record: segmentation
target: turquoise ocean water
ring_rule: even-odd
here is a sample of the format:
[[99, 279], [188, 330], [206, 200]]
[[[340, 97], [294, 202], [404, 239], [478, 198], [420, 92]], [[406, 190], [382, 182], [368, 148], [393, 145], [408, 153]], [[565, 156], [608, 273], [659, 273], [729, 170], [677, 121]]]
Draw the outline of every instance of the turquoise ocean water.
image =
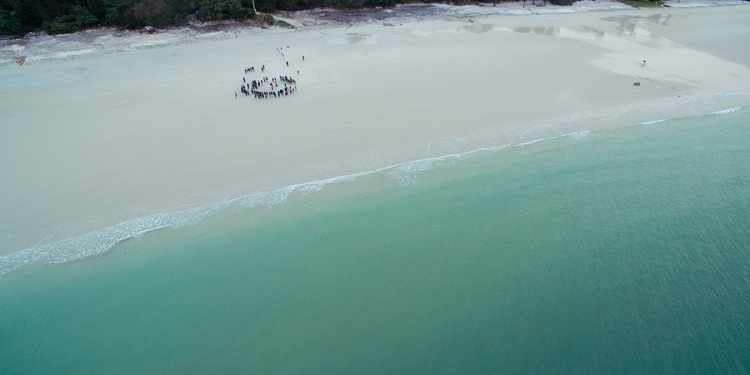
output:
[[273, 205], [230, 204], [184, 226], [158, 230], [120, 242], [104, 255], [54, 264], [39, 259], [19, 268], [17, 259], [3, 258], [6, 273], [0, 278], [0, 373], [411, 373], [748, 373], [750, 364], [750, 107], [723, 112], [574, 135], [432, 161], [430, 166], [388, 169], [292, 192]]

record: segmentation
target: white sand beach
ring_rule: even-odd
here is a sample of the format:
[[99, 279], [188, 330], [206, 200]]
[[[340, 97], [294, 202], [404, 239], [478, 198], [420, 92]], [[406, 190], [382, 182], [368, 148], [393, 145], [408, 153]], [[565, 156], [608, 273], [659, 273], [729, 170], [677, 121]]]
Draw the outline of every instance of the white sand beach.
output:
[[[298, 27], [194, 34], [175, 42], [172, 34], [106, 36], [106, 46], [81, 47], [76, 54], [31, 52], [23, 65], [7, 63], [0, 70], [0, 255], [73, 238], [135, 219], [223, 202], [254, 193], [430, 158], [649, 121], [676, 117], [691, 111], [706, 113], [750, 104], [750, 5], [701, 8], [615, 9], [588, 12], [477, 16], [419, 20], [402, 18], [346, 25], [310, 21], [309, 14], [278, 15]], [[283, 75], [296, 79], [298, 91], [288, 97], [260, 100], [240, 94], [241, 81]], [[256, 73], [242, 74], [251, 65]]]

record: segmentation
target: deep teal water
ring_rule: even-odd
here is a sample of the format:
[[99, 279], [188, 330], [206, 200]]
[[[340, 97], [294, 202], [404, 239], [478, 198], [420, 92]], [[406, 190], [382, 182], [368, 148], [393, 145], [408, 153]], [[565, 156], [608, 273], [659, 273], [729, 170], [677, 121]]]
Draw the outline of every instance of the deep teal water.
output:
[[289, 198], [285, 203], [271, 207], [230, 207], [191, 226], [157, 231], [121, 243], [105, 255], [61, 264], [33, 264], [0, 277], [0, 373], [451, 373], [747, 373], [750, 369], [750, 143], [750, 109], [571, 136], [444, 161], [428, 170], [401, 177], [385, 171]]

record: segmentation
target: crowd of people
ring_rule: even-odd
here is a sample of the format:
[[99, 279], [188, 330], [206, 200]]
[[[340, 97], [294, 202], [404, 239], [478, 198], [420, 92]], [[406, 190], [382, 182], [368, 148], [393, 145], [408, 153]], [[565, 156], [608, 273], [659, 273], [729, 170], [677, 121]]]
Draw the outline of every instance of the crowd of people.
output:
[[[266, 76], [259, 80], [254, 80], [247, 82], [243, 77], [243, 84], [240, 91], [247, 96], [251, 96], [251, 95], [257, 99], [278, 98], [290, 95], [296, 92], [296, 80], [287, 76], [274, 77], [270, 79]], [[270, 90], [264, 89], [266, 84], [270, 84]]]
[[[250, 81], [243, 77], [243, 82], [239, 92], [247, 96], [251, 96], [257, 99], [278, 98], [288, 96], [294, 94], [297, 90], [297, 83], [294, 78], [283, 75], [271, 78], [265, 76], [259, 79], [254, 79]], [[286, 67], [289, 67], [289, 62], [283, 52], [283, 48], [277, 48], [276, 50], [285, 63]], [[256, 71], [254, 66], [243, 69], [245, 74], [253, 73]], [[261, 73], [265, 73], [266, 67], [267, 66], [263, 65], [259, 68]], [[302, 55], [302, 61], [305, 61], [305, 57]], [[238, 97], [238, 93], [235, 91], [235, 97]], [[296, 73], [299, 74], [299, 69]]]

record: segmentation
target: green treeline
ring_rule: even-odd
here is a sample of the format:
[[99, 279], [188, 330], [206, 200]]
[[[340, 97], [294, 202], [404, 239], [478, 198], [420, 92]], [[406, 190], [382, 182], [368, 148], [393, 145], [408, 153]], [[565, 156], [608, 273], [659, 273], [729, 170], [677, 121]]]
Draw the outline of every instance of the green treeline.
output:
[[[183, 25], [192, 19], [205, 20], [244, 20], [257, 18], [254, 8], [259, 12], [290, 11], [320, 8], [353, 9], [380, 7], [389, 7], [415, 0], [255, 0], [253, 5], [253, 0], [0, 0], [0, 35], [22, 35], [30, 31], [43, 30], [50, 34], [67, 33], [93, 27], [104, 26], [133, 29], [149, 26], [161, 27]], [[547, 0], [552, 4], [570, 5], [576, 0]], [[452, 0], [454, 4], [470, 3], [470, 0]], [[424, 3], [443, 2], [446, 0], [420, 0]], [[479, 0], [495, 3], [503, 0]]]

